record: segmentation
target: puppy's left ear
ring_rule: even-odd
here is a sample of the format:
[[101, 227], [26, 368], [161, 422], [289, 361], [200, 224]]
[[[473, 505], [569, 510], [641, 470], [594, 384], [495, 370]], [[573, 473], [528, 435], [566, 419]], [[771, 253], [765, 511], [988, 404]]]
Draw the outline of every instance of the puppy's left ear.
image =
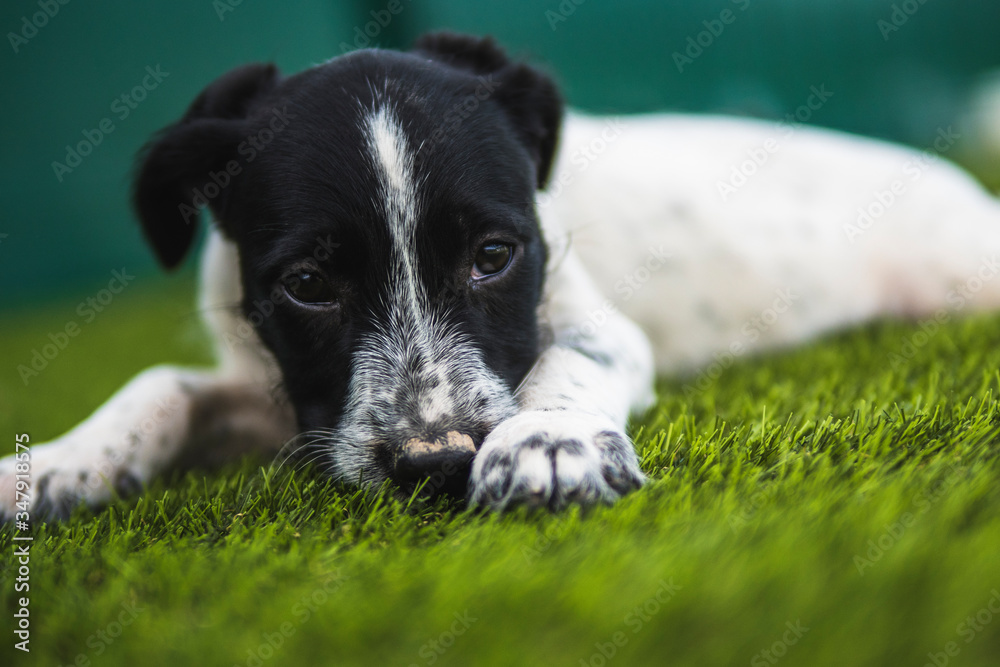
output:
[[198, 188], [205, 192], [211, 173], [224, 171], [228, 161], [236, 157], [238, 145], [249, 133], [248, 117], [259, 99], [275, 88], [279, 79], [277, 69], [271, 64], [255, 64], [237, 68], [222, 76], [202, 91], [178, 122], [163, 129], [139, 154], [133, 189], [133, 203], [147, 240], [164, 268], [176, 268], [193, 244], [201, 206], [209, 206], [226, 233], [225, 204], [228, 194], [224, 186], [216, 185], [219, 191], [206, 202], [197, 195]]
[[433, 59], [482, 77], [497, 85], [491, 95], [507, 113], [536, 166], [537, 186], [540, 190], [547, 183], [558, 139], [563, 112], [563, 102], [555, 83], [548, 75], [533, 67], [512, 61], [491, 37], [481, 38], [447, 32], [425, 34], [416, 41], [414, 50]]

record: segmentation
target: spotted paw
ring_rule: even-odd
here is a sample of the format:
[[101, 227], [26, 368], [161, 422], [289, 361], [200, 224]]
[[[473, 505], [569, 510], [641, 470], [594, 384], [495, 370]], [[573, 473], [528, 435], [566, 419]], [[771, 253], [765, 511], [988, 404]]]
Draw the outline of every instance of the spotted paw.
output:
[[19, 495], [16, 488], [18, 463], [13, 455], [0, 459], [0, 520], [10, 520], [26, 511], [32, 519], [68, 518], [78, 504], [83, 503], [95, 508], [107, 504], [116, 495], [132, 495], [142, 487], [139, 478], [123, 465], [123, 457], [110, 448], [102, 450], [76, 441], [72, 438], [64, 438], [46, 444], [34, 445], [30, 448], [30, 459], [27, 473], [28, 487]]
[[469, 499], [472, 504], [502, 510], [517, 506], [561, 508], [571, 504], [588, 505], [613, 502], [626, 493], [641, 486], [644, 481], [633, 446], [626, 436], [608, 420], [588, 414], [562, 411], [533, 411], [520, 414], [503, 422], [487, 437], [473, 462], [469, 486]]

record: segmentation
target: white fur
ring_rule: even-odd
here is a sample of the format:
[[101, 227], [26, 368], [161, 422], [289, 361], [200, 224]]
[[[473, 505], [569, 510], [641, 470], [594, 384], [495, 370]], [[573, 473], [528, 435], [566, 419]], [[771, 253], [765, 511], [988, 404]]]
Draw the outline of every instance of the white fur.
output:
[[[470, 485], [470, 502], [497, 510], [519, 505], [557, 509], [572, 503], [589, 504], [614, 501], [624, 493], [641, 485], [643, 479], [632, 444], [619, 432], [619, 426], [606, 417], [581, 411], [557, 410], [527, 410], [503, 422], [488, 436], [473, 462]], [[608, 433], [614, 433], [618, 438], [609, 444]]]
[[[829, 330], [883, 315], [924, 316], [959, 303], [948, 293], [979, 273], [984, 263], [1000, 253], [1000, 205], [969, 176], [943, 159], [920, 169], [921, 152], [838, 132], [739, 119], [664, 115], [637, 116], [614, 120], [572, 114], [568, 119], [550, 187], [539, 198], [539, 210], [547, 228], [567, 234], [604, 297], [649, 333], [660, 373], [696, 368], [739, 342], [748, 351], [798, 342]], [[866, 232], [849, 240], [850, 226], [857, 224], [858, 208], [870, 206], [895, 181], [902, 181], [907, 189]], [[724, 201], [718, 186], [771, 139], [779, 147], [745, 184]], [[623, 279], [644, 265], [658, 247], [668, 252], [671, 259], [630, 295]], [[767, 328], [749, 324], [771, 308], [781, 289], [796, 295], [790, 306]], [[988, 280], [968, 308], [1000, 308], [1000, 280]]]
[[366, 121], [369, 149], [381, 186], [379, 198], [392, 237], [394, 250], [399, 267], [396, 285], [398, 292], [393, 295], [399, 308], [409, 308], [411, 317], [421, 311], [420, 304], [425, 298], [422, 294], [414, 260], [415, 255], [414, 248], [417, 218], [417, 198], [413, 170], [414, 158], [407, 144], [407, 139], [398, 120], [388, 106], [383, 105], [369, 115]]
[[218, 364], [216, 375], [223, 378], [229, 378], [262, 387], [272, 387], [280, 385], [281, 375], [276, 361], [244, 316], [240, 306], [243, 296], [238, 249], [234, 243], [226, 238], [213, 225], [201, 257], [198, 306], [203, 320], [212, 335]]

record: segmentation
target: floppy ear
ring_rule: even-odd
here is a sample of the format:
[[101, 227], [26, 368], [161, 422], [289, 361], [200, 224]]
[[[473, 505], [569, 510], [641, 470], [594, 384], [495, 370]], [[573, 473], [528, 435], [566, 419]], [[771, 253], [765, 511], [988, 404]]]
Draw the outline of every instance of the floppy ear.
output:
[[139, 153], [133, 187], [133, 203], [147, 240], [164, 268], [171, 269], [177, 266], [190, 248], [195, 236], [200, 206], [209, 205], [221, 221], [227, 195], [225, 187], [220, 187], [218, 195], [206, 201], [195, 193], [209, 182], [209, 172], [224, 170], [227, 162], [235, 156], [237, 146], [248, 134], [247, 117], [255, 101], [275, 87], [279, 77], [276, 67], [268, 64], [252, 64], [232, 70], [208, 86], [195, 100], [180, 121], [161, 130]]
[[498, 84], [492, 95], [507, 113], [535, 164], [538, 189], [545, 186], [551, 169], [563, 112], [563, 103], [555, 83], [548, 75], [526, 64], [512, 62], [491, 37], [480, 38], [447, 32], [423, 35], [415, 43], [414, 50], [433, 59], [477, 75], [495, 78]]

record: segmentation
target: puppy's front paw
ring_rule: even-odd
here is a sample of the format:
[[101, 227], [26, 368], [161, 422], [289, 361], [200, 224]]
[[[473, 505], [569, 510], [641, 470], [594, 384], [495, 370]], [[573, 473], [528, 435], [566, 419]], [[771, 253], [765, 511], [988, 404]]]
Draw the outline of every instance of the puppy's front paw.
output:
[[589, 414], [560, 411], [533, 411], [520, 414], [503, 422], [488, 436], [473, 462], [469, 491], [471, 503], [501, 510], [519, 505], [558, 509], [570, 504], [592, 505], [601, 502], [612, 502], [624, 494], [641, 486], [644, 481], [633, 446], [626, 436], [609, 421]]
[[70, 438], [64, 438], [49, 443], [32, 446], [28, 472], [29, 487], [19, 502], [16, 490], [17, 461], [13, 455], [0, 459], [0, 520], [8, 521], [27, 509], [32, 519], [53, 518], [67, 519], [76, 505], [82, 502], [92, 507], [106, 505], [116, 495], [129, 495], [142, 488], [139, 479], [121, 464], [122, 455], [111, 449], [101, 450]]

